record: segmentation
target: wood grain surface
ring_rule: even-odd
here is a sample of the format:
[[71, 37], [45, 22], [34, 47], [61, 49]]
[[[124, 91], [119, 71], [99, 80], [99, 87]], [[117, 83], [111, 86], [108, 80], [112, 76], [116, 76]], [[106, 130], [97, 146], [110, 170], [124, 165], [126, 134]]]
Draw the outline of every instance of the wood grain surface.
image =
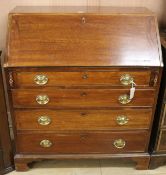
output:
[[[14, 113], [17, 129], [18, 130], [46, 130], [44, 131], [51, 130], [77, 130], [75, 131], [82, 130], [112, 130], [119, 129], [117, 130], [132, 129], [149, 129], [151, 121], [152, 111], [151, 109], [139, 109], [139, 113], [137, 109], [132, 109], [110, 110], [55, 110], [41, 109], [37, 109], [35, 110], [15, 110], [15, 115]], [[41, 116], [45, 116], [49, 117], [51, 121], [49, 125], [41, 125], [37, 122]], [[123, 125], [119, 125], [117, 122], [117, 117], [122, 115], [127, 117], [128, 121], [127, 123]]]
[[[123, 75], [127, 74], [131, 76], [136, 84], [136, 86], [149, 86], [150, 84], [150, 80], [151, 72], [150, 70], [130, 71], [128, 68], [128, 71], [121, 71], [117, 70], [115, 71], [111, 70], [99, 71], [94, 70], [94, 71], [87, 70], [77, 71], [64, 71], [60, 72], [52, 71], [46, 72], [43, 70], [42, 72], [42, 69], [38, 69], [38, 71], [32, 72], [17, 72], [14, 74], [14, 78], [15, 86], [18, 88], [42, 87], [46, 87], [65, 86], [82, 86], [86, 85], [90, 86], [94, 86], [98, 85], [103, 86], [109, 85], [107, 86], [123, 86], [125, 87], [121, 82], [120, 80]], [[34, 79], [36, 75], [43, 75], [47, 77], [48, 78], [48, 82], [44, 85], [39, 85], [35, 83]]]
[[[136, 90], [134, 98], [132, 99], [130, 103], [122, 105], [118, 100], [120, 95], [129, 94], [130, 90], [131, 89], [59, 89], [51, 88], [49, 89], [40, 89], [42, 90], [30, 89], [25, 90], [23, 89], [16, 89], [12, 90], [12, 94], [13, 102], [14, 107], [28, 108], [35, 107], [42, 108], [57, 107], [62, 108], [66, 107], [81, 108], [86, 108], [91, 107], [95, 108], [110, 107], [128, 107], [126, 106], [135, 107], [144, 106], [148, 107], [152, 107], [154, 104], [155, 90], [140, 89]], [[37, 103], [36, 99], [38, 95], [47, 95], [49, 99], [49, 101], [46, 105], [41, 105]]]
[[[128, 156], [137, 163], [136, 169], [147, 169], [149, 163], [148, 146], [157, 98], [161, 75], [162, 65], [158, 32], [156, 16], [145, 8], [131, 8], [94, 7], [88, 8], [84, 7], [38, 7], [37, 11], [31, 7], [27, 8], [27, 13], [24, 11], [25, 7], [17, 8], [9, 14], [9, 28], [6, 61], [4, 65], [6, 73], [12, 118], [14, 125], [14, 132], [16, 140], [17, 156], [15, 163], [17, 170], [28, 170], [28, 164], [33, 160], [37, 160], [41, 155], [41, 159], [57, 155], [67, 157], [74, 157], [73, 154], [79, 154], [77, 158], [85, 157], [89, 154], [94, 154], [95, 159], [103, 156], [118, 157], [124, 157]], [[122, 95], [129, 95], [131, 86], [122, 85], [120, 81], [121, 76], [127, 73], [132, 75], [136, 84], [136, 90], [133, 99], [127, 104], [121, 104], [118, 99]], [[39, 74], [47, 76], [48, 82], [43, 86], [38, 86], [34, 77]], [[123, 126], [117, 125], [117, 115], [126, 115], [129, 119], [127, 124]], [[46, 127], [39, 124], [39, 118], [43, 115], [48, 115], [51, 120], [50, 124]], [[118, 139], [122, 139], [124, 144], [124, 148], [116, 148], [114, 142]], [[40, 142], [44, 140], [49, 140], [53, 144], [46, 148], [41, 147]], [[40, 104], [43, 96], [46, 99], [45, 104]], [[17, 157], [22, 154], [24, 157]], [[26, 159], [28, 154], [29, 160]]]
[[103, 8], [103, 12], [92, 10], [93, 11], [82, 13], [78, 13], [79, 8], [71, 12], [69, 12], [63, 8], [64, 12], [60, 14], [56, 7], [54, 13], [49, 12], [45, 12], [45, 15], [33, 12], [34, 13], [19, 13], [15, 12], [10, 15], [9, 20], [9, 24], [10, 28], [8, 38], [8, 50], [6, 60], [7, 61], [6, 66], [12, 67], [33, 66], [159, 66], [162, 64], [160, 60], [158, 40], [156, 30], [157, 25], [153, 14], [148, 12], [147, 14], [142, 12], [131, 15], [132, 13], [126, 9], [124, 13], [120, 13], [121, 8], [114, 11], [112, 16], [111, 9]]
[[[59, 134], [53, 133], [42, 133], [18, 134], [17, 143], [17, 151], [20, 153], [36, 153], [34, 154], [41, 153], [48, 153], [46, 154], [53, 153], [71, 153], [119, 153], [140, 152], [144, 152], [146, 148], [148, 133], [146, 132], [108, 132], [104, 133], [102, 132], [99, 132], [95, 133], [67, 133], [57, 133]], [[116, 139], [121, 139], [125, 140], [126, 144], [126, 145], [123, 149], [119, 149], [115, 148], [113, 144]], [[49, 148], [44, 148], [40, 146], [40, 142], [44, 139], [47, 139], [51, 141], [53, 145]]]
[[20, 0], [22, 1], [16, 0], [12, 0], [12, 4], [10, 0], [1, 0], [0, 3], [0, 13], [1, 11], [0, 19], [1, 23], [0, 24], [0, 33], [3, 33], [4, 35], [1, 35], [0, 42], [0, 49], [4, 49], [5, 47], [6, 41], [6, 36], [5, 34], [7, 30], [7, 16], [10, 10], [14, 8], [16, 6], [62, 6], [84, 6], [88, 9], [91, 6], [96, 6], [99, 8], [102, 6], [110, 6], [119, 7], [117, 6], [124, 7], [145, 7], [156, 13], [161, 27], [166, 27], [166, 11], [165, 9], [166, 5], [166, 1], [162, 0], [122, 0], [124, 1], [118, 0], [78, 0], [80, 1], [76, 0], [46, 0], [48, 1], [42, 0], [38, 1], [30, 0]]

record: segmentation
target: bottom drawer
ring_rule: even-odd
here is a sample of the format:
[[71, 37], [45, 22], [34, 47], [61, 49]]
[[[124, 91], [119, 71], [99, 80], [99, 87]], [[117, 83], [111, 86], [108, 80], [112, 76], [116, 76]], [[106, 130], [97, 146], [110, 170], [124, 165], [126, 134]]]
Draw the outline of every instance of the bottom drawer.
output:
[[160, 133], [158, 142], [158, 146], [157, 151], [166, 151], [166, 128], [165, 130], [161, 130]]
[[86, 153], [118, 153], [139, 152], [143, 152], [147, 149], [146, 148], [148, 137], [148, 132], [145, 132], [141, 131], [139, 132], [107, 132], [83, 133], [85, 134], [77, 133], [34, 133], [22, 134], [20, 132], [17, 136], [17, 152], [20, 153], [30, 153], [34, 154], [39, 153], [52, 153], [59, 154]]

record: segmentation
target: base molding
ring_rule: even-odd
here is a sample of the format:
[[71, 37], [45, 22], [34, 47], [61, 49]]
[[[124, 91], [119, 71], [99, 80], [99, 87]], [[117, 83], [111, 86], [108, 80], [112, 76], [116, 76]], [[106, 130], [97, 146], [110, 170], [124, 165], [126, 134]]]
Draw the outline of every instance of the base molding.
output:
[[14, 158], [16, 171], [27, 171], [29, 168], [29, 164], [33, 162], [45, 160], [60, 160], [71, 159], [75, 160], [82, 159], [114, 159], [119, 158], [126, 159], [130, 159], [136, 163], [136, 169], [141, 170], [146, 170], [149, 168], [150, 156], [148, 153], [134, 153], [132, 154], [62, 154], [46, 155], [20, 154], [16, 154]]
[[151, 155], [149, 167], [149, 169], [155, 169], [159, 167], [160, 166], [164, 165], [166, 162], [166, 153], [155, 153], [151, 154]]
[[0, 171], [0, 174], [6, 174], [12, 171], [14, 171], [14, 166], [10, 166], [6, 168], [5, 169]]

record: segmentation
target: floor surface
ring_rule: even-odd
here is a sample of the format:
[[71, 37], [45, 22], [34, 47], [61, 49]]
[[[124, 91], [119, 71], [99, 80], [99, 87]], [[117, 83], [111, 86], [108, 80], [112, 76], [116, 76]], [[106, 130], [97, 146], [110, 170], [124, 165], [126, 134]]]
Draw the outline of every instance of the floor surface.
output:
[[54, 161], [48, 160], [50, 161], [44, 161], [36, 163], [33, 164], [31, 169], [29, 171], [25, 172], [18, 172], [12, 171], [14, 172], [9, 173], [9, 175], [166, 175], [166, 165], [158, 168], [154, 170], [135, 170], [134, 167], [135, 164], [131, 161], [121, 160], [115, 159], [113, 160], [68, 160]]

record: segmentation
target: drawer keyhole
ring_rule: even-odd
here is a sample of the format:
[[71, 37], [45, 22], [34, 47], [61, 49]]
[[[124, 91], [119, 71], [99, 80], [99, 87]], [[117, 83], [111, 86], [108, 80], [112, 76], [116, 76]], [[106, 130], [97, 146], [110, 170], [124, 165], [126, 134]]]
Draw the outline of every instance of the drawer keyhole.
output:
[[83, 134], [80, 135], [81, 140], [85, 140], [88, 136], [89, 135]]
[[83, 74], [82, 77], [82, 79], [88, 79], [88, 75], [87, 74]]
[[87, 113], [83, 112], [81, 114], [82, 118], [83, 117], [87, 116]]
[[82, 92], [80, 95], [83, 97], [87, 96], [87, 93], [86, 92]]
[[87, 18], [83, 17], [82, 16], [81, 21], [84, 25], [86, 23], [86, 19]]

